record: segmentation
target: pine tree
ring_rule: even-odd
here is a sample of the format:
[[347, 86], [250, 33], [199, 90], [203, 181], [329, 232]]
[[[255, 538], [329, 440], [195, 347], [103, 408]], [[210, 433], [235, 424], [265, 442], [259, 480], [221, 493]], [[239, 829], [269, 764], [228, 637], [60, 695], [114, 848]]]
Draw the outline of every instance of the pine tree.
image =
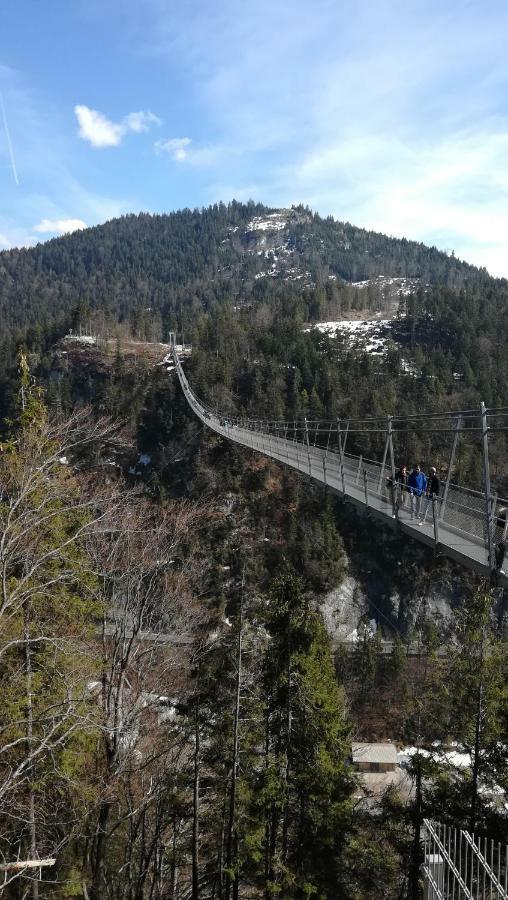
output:
[[270, 598], [271, 605], [267, 625], [270, 640], [266, 655], [264, 677], [267, 708], [266, 726], [265, 769], [261, 779], [265, 821], [265, 896], [306, 897], [314, 896], [339, 897], [340, 859], [346, 836], [351, 784], [345, 764], [349, 747], [343, 697], [336, 681], [327, 636], [319, 614], [311, 608], [297, 578], [288, 570], [274, 584]]
[[505, 645], [496, 634], [492, 613], [492, 597], [490, 591], [481, 588], [468, 600], [459, 616], [459, 632], [460, 648], [453, 659], [449, 676], [449, 727], [471, 757], [471, 767], [466, 773], [462, 796], [466, 801], [464, 812], [469, 829], [474, 830], [487, 813], [481, 802], [480, 786], [489, 787], [503, 779], [506, 771], [506, 749], [502, 750], [505, 734], [504, 729], [508, 703], [506, 687], [506, 660]]

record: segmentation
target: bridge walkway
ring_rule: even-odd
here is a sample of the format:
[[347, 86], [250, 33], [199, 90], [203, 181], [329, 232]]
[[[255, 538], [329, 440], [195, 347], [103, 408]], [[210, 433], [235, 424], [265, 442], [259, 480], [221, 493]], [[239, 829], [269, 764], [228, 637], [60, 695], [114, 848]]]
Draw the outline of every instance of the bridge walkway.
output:
[[[200, 402], [189, 386], [178, 355], [175, 351], [171, 357], [187, 401], [199, 419], [208, 427], [225, 438], [287, 465], [316, 481], [360, 509], [442, 554], [487, 577], [494, 577], [497, 584], [508, 587], [508, 576], [499, 572], [493, 572], [489, 554], [489, 539], [485, 514], [486, 502], [485, 495], [480, 492], [450, 484], [446, 497], [440, 497], [431, 502], [422, 497], [419, 517], [409, 494], [392, 493], [387, 480], [388, 470], [384, 464], [351, 454], [317, 446], [296, 439], [290, 440], [262, 430], [262, 424], [229, 419], [215, 414]], [[505, 501], [495, 498], [493, 511], [490, 517], [491, 547], [498, 537], [495, 526], [496, 510]]]

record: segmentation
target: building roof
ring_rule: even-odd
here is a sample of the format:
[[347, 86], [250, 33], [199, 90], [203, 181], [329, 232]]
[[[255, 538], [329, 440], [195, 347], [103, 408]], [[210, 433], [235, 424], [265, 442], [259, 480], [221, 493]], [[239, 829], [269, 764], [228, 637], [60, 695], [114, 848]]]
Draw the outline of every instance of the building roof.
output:
[[397, 751], [395, 745], [391, 743], [354, 743], [352, 747], [352, 753], [353, 763], [389, 763], [397, 766]]

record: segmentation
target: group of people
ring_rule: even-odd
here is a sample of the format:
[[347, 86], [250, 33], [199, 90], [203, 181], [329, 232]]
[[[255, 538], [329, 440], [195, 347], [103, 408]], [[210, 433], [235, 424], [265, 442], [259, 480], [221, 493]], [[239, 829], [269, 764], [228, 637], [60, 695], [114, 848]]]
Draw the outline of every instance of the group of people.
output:
[[434, 500], [439, 498], [440, 486], [440, 481], [435, 467], [431, 467], [428, 477], [418, 464], [414, 465], [410, 474], [405, 463], [395, 472], [395, 479], [391, 475], [388, 479], [388, 486], [396, 491], [393, 502], [400, 508], [404, 507], [409, 496], [411, 519], [418, 519], [418, 525], [424, 525], [427, 513]]
[[[394, 502], [399, 509], [404, 508], [409, 496], [411, 519], [417, 519], [419, 526], [423, 525], [433, 501], [439, 499], [440, 487], [440, 481], [435, 467], [430, 467], [429, 478], [417, 463], [409, 474], [406, 465], [402, 465], [395, 473], [395, 479], [390, 475], [388, 479], [388, 485], [391, 489], [395, 489], [393, 496]], [[494, 519], [494, 536], [496, 567], [501, 574], [505, 574], [504, 563], [507, 549], [508, 527], [508, 510], [504, 507], [498, 509]]]

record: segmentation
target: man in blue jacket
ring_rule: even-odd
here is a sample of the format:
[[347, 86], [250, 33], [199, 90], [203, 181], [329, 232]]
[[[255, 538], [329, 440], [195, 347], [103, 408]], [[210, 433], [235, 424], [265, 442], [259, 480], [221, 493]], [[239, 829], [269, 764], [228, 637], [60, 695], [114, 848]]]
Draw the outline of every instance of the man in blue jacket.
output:
[[411, 516], [411, 520], [415, 517], [420, 518], [422, 498], [425, 494], [427, 487], [427, 478], [425, 474], [421, 469], [419, 465], [415, 464], [408, 478], [408, 488], [410, 496]]

